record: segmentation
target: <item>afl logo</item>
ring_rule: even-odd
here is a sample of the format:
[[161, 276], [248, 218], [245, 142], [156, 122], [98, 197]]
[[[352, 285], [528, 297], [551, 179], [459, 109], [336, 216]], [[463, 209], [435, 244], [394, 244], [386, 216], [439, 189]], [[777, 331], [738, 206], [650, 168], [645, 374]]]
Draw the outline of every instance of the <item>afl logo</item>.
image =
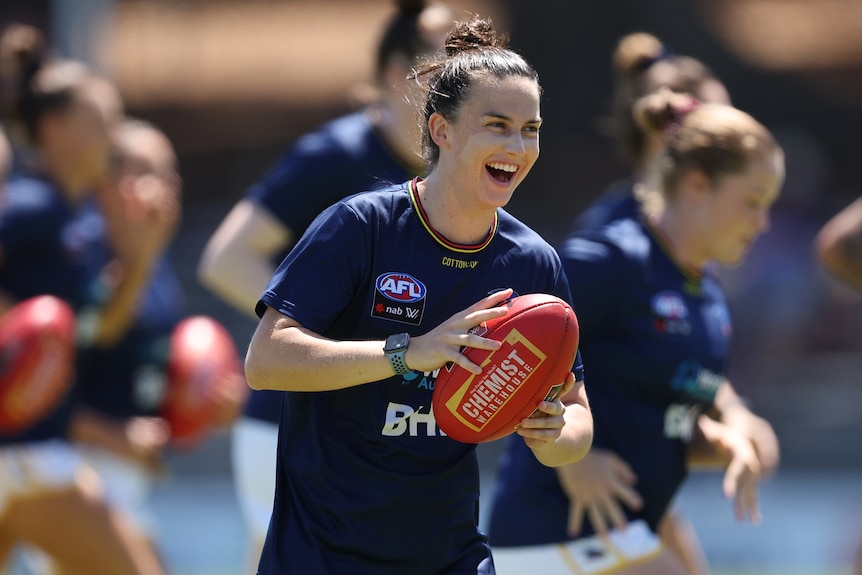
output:
[[660, 317], [671, 320], [679, 320], [684, 319], [688, 316], [688, 311], [682, 298], [675, 292], [661, 292], [654, 297], [652, 306], [654, 314]]
[[389, 272], [379, 276], [376, 281], [376, 287], [377, 291], [390, 300], [401, 303], [413, 303], [422, 300], [426, 294], [426, 287], [422, 282], [408, 274], [393, 272]]

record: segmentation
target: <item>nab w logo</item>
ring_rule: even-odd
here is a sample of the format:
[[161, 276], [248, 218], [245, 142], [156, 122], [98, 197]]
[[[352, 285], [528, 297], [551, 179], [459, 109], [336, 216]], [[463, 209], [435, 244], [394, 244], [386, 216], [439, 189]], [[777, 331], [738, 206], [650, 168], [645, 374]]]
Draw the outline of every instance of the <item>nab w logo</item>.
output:
[[379, 276], [376, 281], [376, 290], [386, 297], [394, 301], [402, 303], [412, 303], [417, 302], [424, 298], [426, 293], [426, 288], [422, 282], [408, 274], [393, 272], [389, 272]]

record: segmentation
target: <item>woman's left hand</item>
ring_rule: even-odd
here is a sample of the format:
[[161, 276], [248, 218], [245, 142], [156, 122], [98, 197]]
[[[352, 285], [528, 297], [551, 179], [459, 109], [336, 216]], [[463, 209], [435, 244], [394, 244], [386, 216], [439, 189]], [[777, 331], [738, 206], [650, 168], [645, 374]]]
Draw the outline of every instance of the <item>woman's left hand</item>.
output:
[[731, 442], [731, 460], [726, 470], [723, 482], [723, 491], [726, 497], [733, 500], [737, 520], [742, 521], [749, 517], [753, 524], [760, 524], [762, 517], [759, 506], [759, 485], [761, 477], [761, 466], [756, 451], [749, 439], [740, 434], [736, 440]]
[[521, 421], [517, 429], [517, 433], [524, 438], [526, 445], [532, 449], [540, 449], [554, 443], [559, 438], [565, 423], [565, 415], [566, 407], [562, 400], [574, 387], [575, 379], [573, 374], [569, 373], [562, 390], [555, 401], [542, 401], [538, 407], [539, 413]]

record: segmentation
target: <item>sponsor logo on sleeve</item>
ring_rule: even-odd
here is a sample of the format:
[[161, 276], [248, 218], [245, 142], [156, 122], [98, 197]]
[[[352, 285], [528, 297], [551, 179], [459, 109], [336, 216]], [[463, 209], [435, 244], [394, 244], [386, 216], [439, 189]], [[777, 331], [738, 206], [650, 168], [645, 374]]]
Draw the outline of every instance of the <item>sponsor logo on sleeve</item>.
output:
[[420, 326], [424, 312], [427, 289], [423, 283], [409, 274], [397, 272], [387, 272], [377, 277], [375, 284], [375, 289], [371, 313], [372, 317], [380, 318]]

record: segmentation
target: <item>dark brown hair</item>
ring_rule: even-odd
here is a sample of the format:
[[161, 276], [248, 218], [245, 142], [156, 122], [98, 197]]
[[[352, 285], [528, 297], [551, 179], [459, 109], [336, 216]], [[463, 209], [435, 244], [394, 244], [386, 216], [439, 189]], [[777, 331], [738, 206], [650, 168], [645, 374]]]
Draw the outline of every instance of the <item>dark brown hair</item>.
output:
[[419, 80], [428, 79], [424, 85], [425, 93], [422, 118], [424, 122], [422, 127], [423, 139], [422, 146], [423, 156], [431, 167], [439, 159], [439, 147], [432, 141], [427, 122], [435, 111], [451, 121], [456, 119], [459, 109], [468, 92], [472, 82], [477, 76], [486, 75], [498, 78], [523, 77], [538, 82], [537, 72], [519, 54], [507, 49], [508, 37], [497, 33], [490, 19], [475, 17], [468, 22], [457, 23], [446, 38], [445, 53], [429, 60], [418, 67], [410, 77]]
[[669, 90], [664, 90], [648, 95], [635, 104], [633, 116], [643, 130], [663, 130], [665, 134], [665, 149], [659, 161], [661, 193], [667, 198], [674, 195], [684, 174], [692, 170], [699, 170], [714, 182], [727, 175], [741, 173], [747, 169], [752, 159], [772, 153], [781, 153], [781, 148], [768, 130], [748, 114], [730, 106], [717, 104], [691, 105], [692, 97], [673, 93]]
[[700, 90], [706, 82], [718, 80], [711, 70], [703, 63], [691, 57], [674, 55], [659, 39], [649, 33], [637, 32], [623, 37], [618, 44], [612, 59], [616, 79], [613, 103], [614, 135], [621, 155], [632, 165], [637, 165], [641, 160], [644, 152], [646, 138], [644, 133], [634, 118], [632, 112], [634, 105], [639, 99], [664, 87], [676, 92], [698, 96]]
[[453, 18], [430, 19], [426, 17], [430, 10], [437, 9], [450, 16], [448, 9], [438, 4], [429, 4], [424, 0], [396, 0], [397, 10], [387, 23], [377, 47], [375, 72], [378, 80], [382, 78], [385, 68], [393, 58], [401, 55], [411, 67], [419, 56], [435, 52], [439, 47], [439, 38], [450, 25]]
[[18, 103], [18, 118], [32, 144], [38, 144], [40, 123], [47, 115], [61, 113], [69, 109], [73, 104], [77, 94], [93, 77], [88, 67], [80, 62], [68, 60], [53, 60], [36, 67], [29, 67], [22, 81], [22, 89]]
[[25, 85], [47, 57], [47, 44], [44, 36], [41, 31], [29, 25], [14, 23], [5, 27], [0, 35], [0, 121], [12, 123], [18, 120], [20, 116], [20, 102]]

